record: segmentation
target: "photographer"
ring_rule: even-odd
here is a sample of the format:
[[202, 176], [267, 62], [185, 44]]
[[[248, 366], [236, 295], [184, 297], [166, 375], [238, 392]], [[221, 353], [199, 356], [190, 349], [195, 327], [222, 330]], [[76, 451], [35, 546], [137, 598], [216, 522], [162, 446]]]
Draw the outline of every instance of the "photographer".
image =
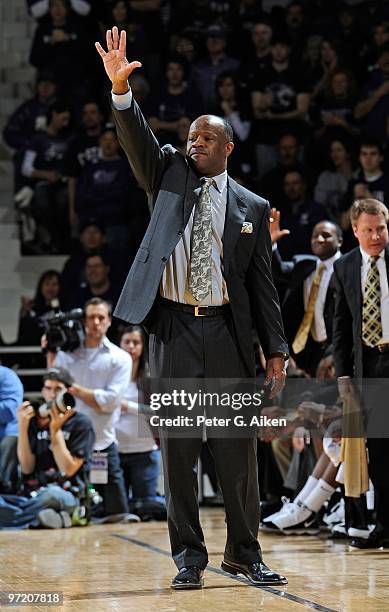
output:
[[70, 383], [69, 373], [61, 369], [51, 369], [43, 378], [42, 396], [46, 404], [34, 407], [27, 401], [20, 406], [17, 412], [19, 431], [17, 446], [17, 453], [22, 473], [25, 496], [7, 495], [0, 496], [0, 528], [23, 528], [40, 526], [50, 528], [70, 527], [72, 523], [72, 514], [85, 496], [86, 484], [84, 476], [92, 451], [94, 436], [93, 428], [89, 419], [66, 406], [66, 401], [70, 398], [60, 397]]
[[[100, 298], [95, 297], [86, 302], [84, 312], [85, 338], [83, 345], [71, 352], [59, 351], [55, 353], [49, 350], [47, 355], [49, 368], [54, 365], [68, 369], [75, 382], [69, 389], [76, 399], [76, 409], [91, 418], [96, 436], [94, 458], [90, 479], [104, 500], [96, 516], [104, 521], [114, 521], [124, 519], [123, 514], [128, 514], [128, 504], [123, 475], [121, 468], [114, 425], [119, 415], [121, 401], [131, 376], [132, 362], [129, 355], [107, 339], [106, 334], [111, 324], [110, 305]], [[43, 346], [48, 340], [43, 338]]]

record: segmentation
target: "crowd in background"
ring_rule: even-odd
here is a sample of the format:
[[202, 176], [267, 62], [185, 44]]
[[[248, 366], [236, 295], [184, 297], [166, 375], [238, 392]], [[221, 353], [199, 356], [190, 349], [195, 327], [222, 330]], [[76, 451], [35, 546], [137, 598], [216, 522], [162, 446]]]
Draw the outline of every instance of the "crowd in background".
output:
[[[37, 70], [34, 95], [12, 114], [2, 136], [14, 152], [15, 198], [26, 235], [22, 236], [26, 253], [61, 253], [69, 256], [62, 271], [47, 270], [39, 280], [34, 298], [22, 298], [17, 344], [38, 345], [43, 331], [38, 318], [53, 310], [81, 307], [94, 296], [115, 304], [150, 217], [146, 195], [138, 187], [117, 138], [110, 111], [110, 91], [93, 44], [96, 39], [104, 43], [104, 31], [114, 25], [127, 31], [127, 59], [142, 61], [142, 68], [129, 77], [133, 94], [162, 146], [169, 142], [184, 154], [190, 122], [200, 114], [213, 113], [224, 117], [232, 126], [236, 146], [229, 164], [229, 175], [270, 201], [273, 208], [274, 275], [283, 305], [284, 320], [300, 316], [291, 299], [290, 269], [282, 268], [284, 261], [296, 261], [296, 256], [311, 255], [331, 262], [357, 245], [351, 226], [350, 209], [355, 199], [371, 198], [386, 203], [389, 196], [389, 7], [380, 2], [213, 0], [122, 0], [101, 2], [53, 0], [47, 2], [28, 0], [28, 10], [37, 22], [29, 60]], [[263, 497], [263, 518], [280, 508], [282, 495], [307, 497], [317, 488], [311, 514], [284, 528], [272, 519], [266, 528], [292, 533], [296, 523], [304, 533], [318, 533], [317, 514], [331, 498], [328, 525], [344, 523], [339, 485], [335, 480], [336, 466], [320, 440], [309, 444], [306, 429], [298, 437], [260, 441], [260, 481]], [[313, 335], [321, 351], [292, 359], [289, 376], [334, 381], [330, 336], [319, 328]], [[365, 501], [359, 500], [350, 513], [356, 518], [338, 530], [338, 534], [368, 537], [370, 517]], [[218, 496], [217, 478], [208, 454], [203, 461]], [[323, 406], [321, 385], [309, 394], [310, 403]], [[320, 253], [318, 235], [329, 241], [329, 252]], [[338, 392], [328, 384], [333, 396], [329, 401], [335, 406]], [[111, 328], [111, 338], [119, 343], [117, 329]], [[258, 350], [258, 375], [263, 374]], [[304, 526], [313, 513], [314, 521]]]

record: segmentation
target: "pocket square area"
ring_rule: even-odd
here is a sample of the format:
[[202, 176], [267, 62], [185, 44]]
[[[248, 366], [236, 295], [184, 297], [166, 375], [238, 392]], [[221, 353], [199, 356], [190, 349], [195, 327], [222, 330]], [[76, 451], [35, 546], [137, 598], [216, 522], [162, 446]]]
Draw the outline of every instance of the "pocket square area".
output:
[[244, 222], [241, 229], [241, 233], [251, 234], [253, 231], [253, 224], [250, 222]]

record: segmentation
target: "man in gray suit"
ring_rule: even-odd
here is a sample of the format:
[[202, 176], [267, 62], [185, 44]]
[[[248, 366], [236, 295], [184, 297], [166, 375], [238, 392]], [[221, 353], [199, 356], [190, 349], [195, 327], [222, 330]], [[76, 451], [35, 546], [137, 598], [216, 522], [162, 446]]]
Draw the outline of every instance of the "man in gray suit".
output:
[[[227, 159], [234, 147], [231, 127], [216, 116], [202, 116], [194, 121], [189, 130], [186, 158], [168, 144], [161, 149], [133, 97], [127, 79], [140, 62], [129, 63], [125, 57], [126, 35], [115, 27], [107, 32], [107, 52], [96, 42], [96, 46], [112, 84], [113, 112], [120, 140], [138, 182], [146, 191], [153, 214], [116, 308], [115, 315], [125, 321], [144, 324], [150, 332], [150, 370], [153, 378], [246, 378], [255, 376], [252, 325], [256, 328], [267, 361], [266, 382], [272, 385], [272, 395], [283, 387], [288, 349], [284, 336], [277, 294], [271, 277], [271, 244], [268, 226], [269, 206], [267, 202], [239, 185], [226, 174]], [[256, 460], [256, 440], [254, 435], [242, 439], [210, 438], [208, 442], [214, 457], [225, 502], [228, 535], [222, 568], [232, 574], [244, 574], [252, 583], [263, 585], [286, 584], [286, 579], [268, 568], [263, 562], [257, 536], [259, 521], [259, 503]], [[173, 589], [201, 588], [208, 558], [198, 513], [196, 466], [202, 443], [201, 438], [163, 437], [161, 441], [166, 491], [169, 531], [173, 558], [179, 570], [172, 583]]]

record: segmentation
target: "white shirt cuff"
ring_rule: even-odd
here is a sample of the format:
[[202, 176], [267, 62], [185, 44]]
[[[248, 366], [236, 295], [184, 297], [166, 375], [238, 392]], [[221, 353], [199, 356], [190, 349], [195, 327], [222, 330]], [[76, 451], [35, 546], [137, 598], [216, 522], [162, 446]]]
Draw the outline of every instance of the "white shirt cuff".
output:
[[129, 108], [130, 108], [132, 101], [132, 92], [130, 88], [127, 93], [123, 94], [116, 94], [112, 92], [111, 93], [112, 97], [113, 105], [116, 110], [125, 110]]

